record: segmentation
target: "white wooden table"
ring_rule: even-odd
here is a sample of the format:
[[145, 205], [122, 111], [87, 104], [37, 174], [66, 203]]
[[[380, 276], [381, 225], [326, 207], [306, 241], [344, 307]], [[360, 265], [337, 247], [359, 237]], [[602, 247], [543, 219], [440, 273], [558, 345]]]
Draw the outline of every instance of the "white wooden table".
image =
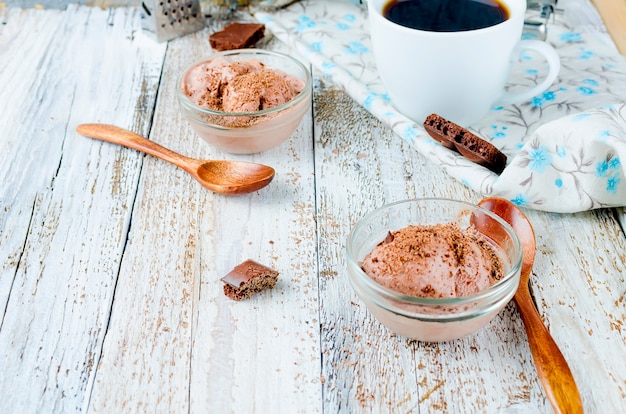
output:
[[[427, 344], [395, 336], [374, 320], [350, 289], [346, 278], [344, 243], [352, 224], [367, 212], [387, 202], [414, 197], [448, 197], [477, 202], [481, 197], [458, 183], [403, 142], [331, 84], [316, 75], [313, 109], [290, 140], [280, 147], [254, 156], [234, 156], [215, 150], [198, 139], [179, 113], [174, 93], [175, 78], [185, 66], [210, 53], [207, 34], [211, 29], [158, 45], [142, 33], [138, 7], [101, 9], [71, 5], [67, 10], [0, 8], [0, 413], [146, 412], [151, 413], [283, 413], [552, 412], [538, 380], [519, 315], [512, 302], [494, 321], [475, 335], [449, 343]], [[624, 211], [603, 210], [566, 215], [527, 211], [536, 229], [538, 249], [531, 285], [543, 318], [568, 360], [588, 413], [626, 413], [626, 239], [619, 223]], [[110, 123], [133, 130], [176, 151], [200, 158], [235, 158], [275, 166], [278, 175], [269, 187], [248, 196], [226, 197], [210, 193], [176, 167], [137, 152], [78, 136], [75, 125], [88, 122]], [[276, 289], [235, 303], [223, 296], [221, 277], [248, 257], [281, 271]], [[572, 16], [602, 34], [601, 23], [586, 0], [561, 0], [559, 4], [577, 10]], [[274, 40], [265, 47], [285, 51], [285, 46]]]

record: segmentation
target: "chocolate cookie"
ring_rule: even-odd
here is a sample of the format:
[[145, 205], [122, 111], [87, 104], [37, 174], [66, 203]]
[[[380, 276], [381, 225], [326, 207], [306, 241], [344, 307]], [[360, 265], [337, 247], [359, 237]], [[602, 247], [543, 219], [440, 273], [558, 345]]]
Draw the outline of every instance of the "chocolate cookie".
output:
[[423, 124], [428, 134], [447, 148], [458, 151], [462, 155], [472, 161], [489, 169], [499, 175], [506, 167], [507, 157], [501, 151], [490, 143], [477, 136], [466, 129], [436, 114], [431, 114], [426, 119]]

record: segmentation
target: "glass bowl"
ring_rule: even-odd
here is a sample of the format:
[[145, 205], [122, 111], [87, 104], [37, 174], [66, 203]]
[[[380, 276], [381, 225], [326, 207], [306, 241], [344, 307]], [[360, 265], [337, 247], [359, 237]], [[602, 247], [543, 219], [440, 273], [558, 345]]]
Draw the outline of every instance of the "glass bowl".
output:
[[[430, 342], [438, 342], [456, 339], [472, 334], [489, 322], [510, 301], [518, 287], [523, 254], [521, 243], [513, 229], [498, 216], [478, 206], [465, 202], [447, 199], [412, 199], [389, 204], [371, 212], [358, 221], [348, 236], [346, 247], [348, 274], [351, 286], [374, 317], [391, 330], [405, 337]], [[440, 298], [411, 296], [391, 289], [375, 281], [362, 270], [361, 264], [366, 255], [392, 232], [411, 225], [433, 225], [453, 222], [462, 230], [473, 228], [479, 231], [501, 257], [503, 276], [492, 285], [468, 296]]]
[[[297, 60], [292, 57], [282, 53], [257, 49], [240, 49], [215, 53], [207, 58], [190, 66], [178, 77], [176, 90], [179, 105], [183, 115], [198, 135], [208, 143], [229, 153], [242, 154], [249, 154], [261, 152], [277, 146], [289, 138], [299, 125], [304, 114], [308, 112], [311, 103], [312, 81], [310, 70]], [[232, 62], [249, 62], [255, 60], [259, 61], [267, 67], [297, 78], [303, 82], [304, 87], [297, 95], [287, 102], [272, 108], [259, 110], [252, 112], [225, 112], [212, 110], [198, 105], [185, 94], [183, 87], [187, 74], [195, 67], [221, 56]]]

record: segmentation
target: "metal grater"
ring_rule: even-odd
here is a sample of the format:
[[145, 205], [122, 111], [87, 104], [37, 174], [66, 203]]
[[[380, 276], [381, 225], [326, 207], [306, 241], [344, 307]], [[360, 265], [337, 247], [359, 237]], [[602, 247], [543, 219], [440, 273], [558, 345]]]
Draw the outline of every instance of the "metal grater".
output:
[[204, 22], [198, 0], [142, 0], [142, 8], [145, 15], [142, 15], [142, 26], [145, 31], [149, 33], [159, 42], [165, 41], [197, 31], [204, 28]]

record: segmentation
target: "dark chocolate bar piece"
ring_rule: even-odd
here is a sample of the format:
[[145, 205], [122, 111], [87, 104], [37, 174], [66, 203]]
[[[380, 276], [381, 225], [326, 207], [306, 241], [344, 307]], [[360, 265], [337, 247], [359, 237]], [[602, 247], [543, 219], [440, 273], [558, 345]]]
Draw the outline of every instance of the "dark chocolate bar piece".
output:
[[212, 48], [219, 51], [238, 49], [250, 47], [254, 46], [258, 41], [264, 37], [265, 31], [265, 27], [263, 24], [251, 23], [231, 23], [222, 30], [214, 33], [209, 36], [209, 41]]
[[490, 143], [472, 133], [466, 129], [436, 114], [430, 114], [424, 122], [423, 125], [428, 134], [444, 146], [450, 149], [455, 150], [470, 160], [489, 169], [499, 175], [506, 168], [507, 157], [501, 151]]
[[233, 268], [233, 269], [221, 279], [224, 283], [224, 294], [228, 297], [235, 300], [242, 300], [248, 298], [254, 294], [266, 289], [271, 289], [275, 287], [279, 273], [268, 267], [251, 260], [247, 260]]

